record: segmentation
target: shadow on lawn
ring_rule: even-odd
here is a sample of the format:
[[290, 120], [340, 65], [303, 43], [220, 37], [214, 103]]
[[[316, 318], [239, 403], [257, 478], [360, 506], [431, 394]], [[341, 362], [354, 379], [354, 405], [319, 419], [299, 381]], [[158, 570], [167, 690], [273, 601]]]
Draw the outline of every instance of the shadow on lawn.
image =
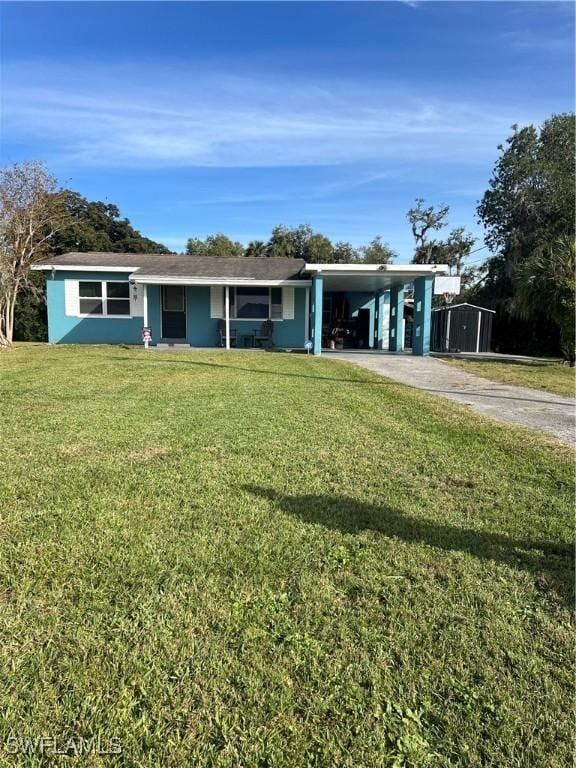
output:
[[534, 574], [537, 587], [544, 592], [552, 588], [572, 608], [574, 604], [573, 575], [574, 558], [572, 547], [568, 544], [512, 538], [502, 534], [459, 527], [416, 518], [389, 507], [360, 502], [348, 497], [303, 495], [293, 496], [279, 493], [271, 489], [246, 484], [244, 489], [254, 495], [266, 499], [284, 511], [295, 516], [308, 523], [318, 524], [347, 533], [355, 534], [365, 530], [371, 530], [409, 542], [422, 543], [448, 551], [468, 553], [476, 557], [506, 564], [512, 568], [526, 570]]
[[[558, 405], [573, 409], [574, 405], [573, 400], [567, 398], [563, 401], [559, 401], [503, 395], [499, 393], [495, 394], [489, 394], [483, 389], [474, 390], [468, 389], [450, 389], [448, 390], [428, 388], [424, 391], [434, 394], [460, 395], [468, 397], [492, 398], [499, 400], [509, 400], [523, 402], [544, 403], [548, 405]], [[508, 385], [500, 384], [500, 386], [510, 386]]]
[[[381, 380], [368, 380], [294, 373], [275, 370], [252, 368], [239, 366], [179, 359], [163, 359], [160, 363], [171, 365], [186, 365], [190, 366], [232, 370], [256, 374], [294, 378], [313, 379], [320, 381], [376, 386], [389, 385], [401, 385], [395, 380], [387, 377], [385, 373], [372, 372], [379, 376]], [[459, 394], [474, 397], [490, 397], [503, 400], [505, 399], [538, 403], [542, 402], [548, 405], [565, 405], [572, 407], [571, 403], [537, 399], [513, 397], [497, 394], [493, 395], [473, 390], [444, 390], [428, 388], [424, 390], [430, 393], [447, 394]], [[115, 359], [128, 360], [132, 363], [138, 362], [143, 360], [130, 357], [117, 357]], [[160, 362], [156, 358], [155, 363]]]
[[[351, 379], [338, 377], [319, 376], [299, 373], [294, 373], [275, 370], [252, 368], [239, 366], [179, 359], [178, 360], [170, 359], [168, 360], [164, 359], [160, 363], [171, 365], [185, 365], [197, 367], [205, 367], [219, 369], [225, 369], [257, 374], [295, 378], [315, 379], [320, 381], [379, 386], [383, 384], [394, 384], [393, 380], [382, 378], [382, 381], [374, 380]], [[135, 362], [149, 362], [141, 359], [129, 357], [121, 357], [117, 356], [115, 359], [120, 360], [129, 360], [132, 364]], [[154, 362], [160, 362], [156, 357]]]

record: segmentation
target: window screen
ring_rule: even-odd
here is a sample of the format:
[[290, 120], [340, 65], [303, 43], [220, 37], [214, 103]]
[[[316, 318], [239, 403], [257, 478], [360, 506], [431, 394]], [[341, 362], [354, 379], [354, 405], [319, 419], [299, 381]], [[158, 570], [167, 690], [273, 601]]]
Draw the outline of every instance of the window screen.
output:
[[106, 315], [130, 315], [130, 299], [129, 286], [128, 282], [106, 282], [107, 308]]
[[79, 308], [81, 314], [86, 314], [103, 315], [102, 289], [102, 283], [98, 281], [79, 281]]

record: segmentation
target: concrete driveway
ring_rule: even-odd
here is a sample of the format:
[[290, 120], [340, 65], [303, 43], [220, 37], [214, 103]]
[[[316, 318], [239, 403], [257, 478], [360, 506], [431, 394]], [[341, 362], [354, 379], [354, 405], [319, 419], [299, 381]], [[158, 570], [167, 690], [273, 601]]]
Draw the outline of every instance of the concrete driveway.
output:
[[416, 357], [409, 354], [345, 352], [326, 353], [326, 356], [354, 363], [395, 381], [453, 400], [470, 407], [480, 413], [505, 421], [546, 432], [571, 447], [576, 444], [575, 402], [570, 399], [542, 391], [503, 384], [470, 374], [430, 357]]

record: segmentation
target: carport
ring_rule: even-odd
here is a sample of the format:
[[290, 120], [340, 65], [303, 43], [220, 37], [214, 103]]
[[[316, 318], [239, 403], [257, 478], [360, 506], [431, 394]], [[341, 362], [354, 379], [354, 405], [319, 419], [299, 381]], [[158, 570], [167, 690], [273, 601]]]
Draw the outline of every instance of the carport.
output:
[[429, 354], [434, 276], [448, 274], [448, 265], [425, 264], [421, 265], [333, 264], [306, 264], [302, 273], [312, 278], [310, 298], [310, 335], [313, 353], [320, 356], [322, 349], [329, 349], [330, 337], [335, 330], [329, 326], [334, 323], [333, 308], [334, 296], [345, 297], [341, 302], [341, 313], [349, 312], [350, 318], [338, 317], [338, 322], [344, 327], [346, 323], [356, 319], [356, 325], [362, 328], [362, 336], [360, 348], [396, 352], [402, 351], [404, 346], [403, 329], [404, 299], [406, 289], [413, 291], [414, 317], [412, 340], [412, 354], [421, 356]]

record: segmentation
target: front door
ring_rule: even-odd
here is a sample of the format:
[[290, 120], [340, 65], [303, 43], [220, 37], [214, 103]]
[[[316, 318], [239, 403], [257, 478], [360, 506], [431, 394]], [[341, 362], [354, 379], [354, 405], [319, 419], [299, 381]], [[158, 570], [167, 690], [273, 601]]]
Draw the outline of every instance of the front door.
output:
[[162, 338], [168, 340], [181, 341], [186, 339], [186, 301], [185, 286], [162, 286]]

